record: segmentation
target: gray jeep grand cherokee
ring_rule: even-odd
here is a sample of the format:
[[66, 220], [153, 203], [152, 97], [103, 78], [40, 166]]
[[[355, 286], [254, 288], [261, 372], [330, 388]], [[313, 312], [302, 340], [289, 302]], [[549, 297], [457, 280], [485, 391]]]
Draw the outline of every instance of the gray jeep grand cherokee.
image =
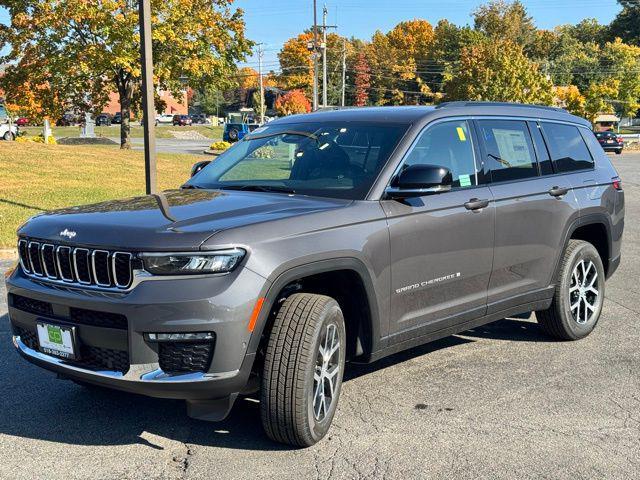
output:
[[9, 312], [16, 350], [27, 360], [81, 384], [106, 387], [158, 397], [186, 399], [189, 416], [209, 420], [224, 419], [238, 395], [260, 393], [262, 422], [271, 439], [299, 446], [313, 445], [326, 434], [336, 410], [346, 361], [372, 362], [395, 352], [510, 316], [534, 311], [542, 328], [557, 339], [574, 340], [589, 335], [598, 321], [604, 301], [605, 281], [618, 267], [624, 220], [624, 197], [619, 177], [585, 121], [558, 109], [494, 103], [449, 103], [434, 107], [372, 108], [322, 112], [279, 119], [251, 133], [209, 165], [195, 164], [193, 176], [181, 189], [148, 196], [59, 210], [32, 218], [18, 230], [19, 265], [8, 278]]

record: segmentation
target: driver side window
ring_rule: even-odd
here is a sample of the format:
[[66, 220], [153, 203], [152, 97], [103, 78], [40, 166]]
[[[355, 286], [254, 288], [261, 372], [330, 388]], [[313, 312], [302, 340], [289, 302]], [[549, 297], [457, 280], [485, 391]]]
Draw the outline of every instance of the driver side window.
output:
[[421, 135], [406, 159], [404, 165], [409, 166], [419, 164], [427, 164], [445, 167], [451, 171], [453, 182], [452, 186], [464, 188], [478, 185], [478, 179], [475, 155], [469, 123], [465, 121], [450, 121], [437, 124], [426, 129]]

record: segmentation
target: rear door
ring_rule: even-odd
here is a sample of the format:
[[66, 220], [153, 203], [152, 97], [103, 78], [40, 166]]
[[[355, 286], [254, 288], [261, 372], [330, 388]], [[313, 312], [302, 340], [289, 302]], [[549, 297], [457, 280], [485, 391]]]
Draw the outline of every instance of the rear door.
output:
[[381, 202], [389, 222], [391, 254], [391, 276], [392, 280], [390, 333], [395, 334], [391, 342], [398, 342], [484, 315], [486, 307], [486, 298], [493, 257], [494, 211], [490, 190], [484, 183], [484, 177], [475, 146], [477, 142], [469, 121], [457, 120], [432, 124], [423, 131], [400, 167], [416, 164], [429, 164], [443, 166], [451, 170], [454, 181], [452, 191], [398, 201], [386, 200]]
[[488, 290], [488, 313], [494, 313], [504, 309], [533, 301], [549, 295], [548, 287], [555, 267], [558, 245], [562, 244], [566, 225], [578, 215], [578, 209], [569, 176], [556, 174], [537, 123], [520, 120], [487, 119], [476, 121], [483, 157], [491, 181], [490, 186], [496, 208], [494, 263]]

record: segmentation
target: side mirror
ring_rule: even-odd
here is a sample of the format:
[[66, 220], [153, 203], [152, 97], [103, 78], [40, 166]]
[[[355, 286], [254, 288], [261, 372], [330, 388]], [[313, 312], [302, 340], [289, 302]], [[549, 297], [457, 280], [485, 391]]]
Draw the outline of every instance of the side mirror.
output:
[[412, 165], [403, 169], [391, 182], [391, 186], [387, 188], [386, 193], [387, 198], [396, 199], [400, 199], [423, 196], [447, 191], [451, 190], [453, 180], [451, 172], [448, 168], [436, 165]]
[[208, 160], [204, 160], [206, 161], [201, 161], [194, 164], [191, 170], [191, 177], [195, 176], [198, 173], [208, 165], [212, 162]]

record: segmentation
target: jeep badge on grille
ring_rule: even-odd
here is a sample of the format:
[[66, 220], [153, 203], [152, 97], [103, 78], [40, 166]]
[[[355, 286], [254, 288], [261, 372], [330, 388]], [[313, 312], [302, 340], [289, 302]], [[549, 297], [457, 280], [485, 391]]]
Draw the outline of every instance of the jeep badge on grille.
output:
[[71, 231], [66, 228], [58, 234], [62, 237], [66, 237], [70, 239], [72, 239], [76, 236], [76, 232], [75, 231]]

